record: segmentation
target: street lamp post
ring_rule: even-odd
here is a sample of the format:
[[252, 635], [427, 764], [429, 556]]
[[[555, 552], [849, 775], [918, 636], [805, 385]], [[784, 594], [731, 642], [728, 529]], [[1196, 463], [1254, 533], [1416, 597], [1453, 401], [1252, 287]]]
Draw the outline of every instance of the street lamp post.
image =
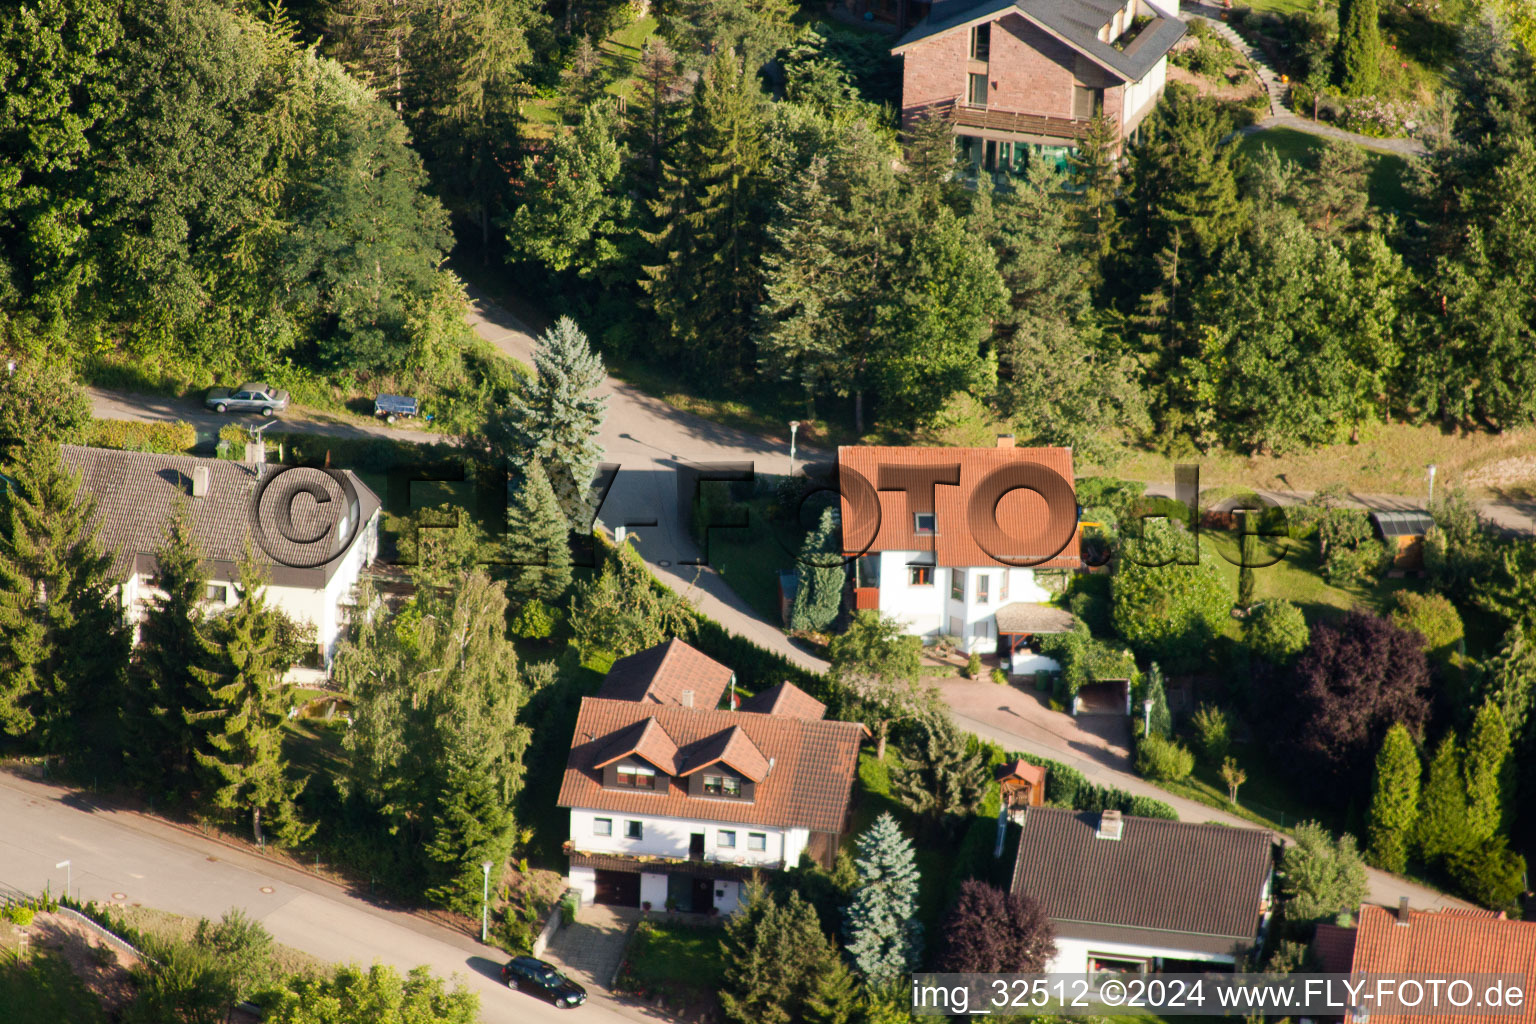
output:
[[1428, 501], [1432, 506], [1434, 482], [1437, 470], [1437, 465], [1432, 463], [1427, 466], [1428, 474]]
[[72, 862], [69, 858], [60, 862], [55, 865], [56, 869], [63, 868], [67, 870], [66, 881], [66, 888], [65, 895], [66, 899], [70, 898], [70, 893], [72, 886]]
[[481, 942], [486, 943], [488, 935], [488, 896], [489, 876], [492, 866], [492, 862], [486, 861], [481, 864], [484, 874], [484, 888], [482, 910], [482, 931]]
[[797, 429], [800, 425], [800, 421], [790, 421], [788, 424], [791, 430], [791, 440], [789, 456], [789, 475], [793, 477], [794, 471]]
[[1152, 709], [1153, 703], [1152, 699], [1147, 698], [1143, 700], [1144, 722], [1144, 738], [1149, 737], [1150, 727], [1150, 713]]

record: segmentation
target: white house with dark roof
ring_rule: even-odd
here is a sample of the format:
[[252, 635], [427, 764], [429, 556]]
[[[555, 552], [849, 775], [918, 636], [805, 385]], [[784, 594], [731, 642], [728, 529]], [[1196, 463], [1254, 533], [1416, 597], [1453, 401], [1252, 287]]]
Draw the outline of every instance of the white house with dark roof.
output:
[[[1033, 637], [1072, 629], [1071, 613], [1050, 603], [1055, 595], [1039, 583], [1039, 572], [1078, 569], [1081, 561], [1071, 448], [1018, 448], [1005, 435], [994, 448], [844, 446], [837, 451], [844, 556], [856, 558], [855, 608], [876, 610], [903, 623], [909, 633], [929, 638], [954, 636], [966, 652], [1009, 654], [1016, 673], [1059, 668], [1054, 661], [1029, 650]], [[1037, 489], [1017, 486], [1022, 480]]]
[[794, 866], [805, 852], [830, 867], [846, 825], [859, 746], [866, 733], [860, 724], [824, 720], [825, 707], [787, 681], [743, 702], [739, 710], [716, 709], [728, 681], [718, 664], [677, 639], [616, 662], [599, 695], [582, 700], [558, 804], [570, 810], [569, 884], [582, 892], [585, 902], [729, 913], [737, 907], [741, 884], [755, 871]]
[[1258, 947], [1270, 913], [1275, 841], [1273, 834], [1264, 830], [1126, 816], [1117, 811], [1087, 812], [1040, 806], [1025, 808], [1011, 890], [1037, 900], [1055, 928], [1057, 954], [1046, 970], [1065, 973], [1195, 971], [1231, 966]]
[[206, 598], [216, 608], [235, 604], [238, 565], [247, 542], [270, 579], [265, 592], [268, 602], [297, 622], [314, 627], [317, 649], [313, 665], [292, 670], [289, 679], [300, 680], [326, 671], [344, 632], [348, 606], [361, 573], [377, 556], [380, 500], [350, 471], [323, 471], [259, 463], [69, 446], [60, 448], [66, 469], [81, 476], [81, 489], [95, 500], [97, 540], [113, 556], [123, 608], [130, 621], [137, 624], [154, 593], [155, 552], [162, 545], [176, 501], [184, 501], [210, 577]]

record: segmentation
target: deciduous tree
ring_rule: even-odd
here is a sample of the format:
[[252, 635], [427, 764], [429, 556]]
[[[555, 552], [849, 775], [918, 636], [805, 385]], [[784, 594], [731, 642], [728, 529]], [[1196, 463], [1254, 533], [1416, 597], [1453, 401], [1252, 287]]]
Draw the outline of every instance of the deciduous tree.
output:
[[[1297, 662], [1299, 729], [1295, 746], [1304, 756], [1305, 771], [1320, 771], [1339, 781], [1360, 777], [1389, 729], [1399, 722], [1412, 734], [1419, 733], [1428, 715], [1429, 669], [1419, 638], [1366, 611], [1354, 609], [1336, 623], [1320, 623], [1313, 628], [1310, 643]], [[1337, 796], [1344, 800], [1354, 791], [1348, 786], [1339, 786]]]
[[976, 878], [962, 881], [955, 903], [946, 916], [938, 942], [936, 969], [955, 973], [1030, 973], [1043, 971], [1056, 952], [1053, 927], [1038, 903], [1029, 896], [1004, 891]]
[[1346, 833], [1336, 840], [1317, 822], [1304, 822], [1294, 830], [1294, 844], [1286, 847], [1280, 856], [1279, 873], [1279, 892], [1285, 920], [1293, 934], [1308, 932], [1316, 922], [1332, 920], [1340, 912], [1355, 912], [1368, 890], [1366, 869], [1357, 849], [1353, 837]]
[[852, 695], [862, 707], [861, 715], [872, 727], [877, 737], [876, 758], [883, 760], [891, 721], [915, 716], [933, 703], [931, 689], [921, 684], [920, 644], [917, 637], [905, 635], [900, 623], [873, 610], [863, 610], [856, 613], [845, 632], [832, 638], [828, 649], [832, 681]]

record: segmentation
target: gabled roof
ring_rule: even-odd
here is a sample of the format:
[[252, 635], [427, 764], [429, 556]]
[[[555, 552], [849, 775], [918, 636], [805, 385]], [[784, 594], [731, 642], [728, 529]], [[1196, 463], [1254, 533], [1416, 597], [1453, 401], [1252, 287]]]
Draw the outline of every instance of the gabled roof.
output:
[[1124, 941], [1229, 955], [1248, 950], [1255, 941], [1264, 886], [1271, 873], [1273, 837], [1269, 831], [1125, 816], [1120, 840], [1097, 837], [1099, 814], [1044, 807], [1029, 808], [1021, 831], [1012, 888], [1037, 900], [1052, 921], [1059, 936]]
[[[90, 494], [96, 503], [95, 523], [102, 548], [114, 555], [114, 570], [124, 578], [135, 572], [152, 573], [176, 500], [184, 499], [203, 558], [211, 564], [217, 578], [230, 578], [253, 528], [253, 505], [282, 499], [277, 490], [262, 487], [282, 473], [282, 479], [322, 490], [332, 501], [325, 503], [303, 498], [285, 504], [294, 521], [287, 531], [275, 525], [275, 510], [269, 510], [262, 539], [251, 538], [253, 554], [268, 568], [273, 584], [322, 587], [337, 571], [360, 530], [380, 508], [379, 498], [350, 471], [339, 471], [356, 494], [357, 508], [350, 508], [351, 497], [330, 473], [317, 470], [186, 456], [145, 453], [63, 445], [60, 457], [68, 470], [81, 476], [81, 491]], [[284, 533], [301, 538], [319, 536], [334, 523], [333, 509], [341, 509], [349, 518], [348, 545], [316, 551], [313, 545], [290, 542]], [[191, 497], [191, 483], [196, 470], [206, 471], [210, 482], [206, 495]]]
[[995, 616], [998, 632], [1005, 634], [1038, 634], [1071, 632], [1076, 621], [1071, 612], [1061, 607], [1030, 602], [1013, 602], [997, 609]]
[[600, 754], [592, 767], [600, 769], [614, 762], [630, 756], [641, 757], [659, 770], [669, 775], [677, 775], [679, 766], [678, 746], [654, 718], [648, 717], [621, 730], [610, 737], [607, 748]]
[[785, 681], [747, 699], [741, 703], [739, 711], [793, 717], [814, 720], [825, 718], [826, 706], [792, 683]]
[[1140, 82], [1186, 33], [1185, 23], [1176, 18], [1158, 17], [1144, 27], [1123, 51], [1099, 39], [1097, 34], [1123, 5], [1110, 0], [954, 0], [934, 4], [930, 15], [899, 40], [891, 51], [897, 55], [916, 43], [955, 30], [1015, 13], [1117, 76], [1131, 82]]
[[[730, 711], [707, 710], [589, 697], [582, 700], [558, 801], [561, 807], [727, 822], [840, 833], [846, 818], [863, 730], [860, 724]], [[712, 749], [723, 733], [739, 731], [765, 761], [751, 800], [688, 796], [686, 780], [658, 777], [656, 791], [604, 789], [598, 764], [611, 755], [617, 736], [652, 718], [678, 747], [678, 756], [689, 765]], [[738, 757], [745, 748], [737, 746], [730, 753]]]
[[596, 696], [604, 698], [658, 704], [684, 705], [685, 694], [692, 693], [692, 707], [709, 710], [716, 708], [735, 675], [730, 668], [710, 658], [681, 640], [674, 638], [614, 662]]
[[[1481, 973], [1524, 974], [1528, 982], [1536, 976], [1536, 922], [1506, 920], [1488, 911], [1448, 909], [1431, 912], [1408, 910], [1408, 924], [1399, 924], [1397, 912], [1368, 904], [1361, 907], [1355, 932], [1352, 974], [1452, 975]], [[1407, 1024], [1420, 1018], [1372, 1009], [1370, 1024]], [[1433, 1015], [1437, 1024], [1474, 1024], [1488, 1017], [1448, 1012]], [[1518, 1013], [1499, 1018], [1506, 1021], [1536, 1022], [1536, 1006], [1528, 999]]]
[[755, 783], [766, 777], [769, 769], [768, 760], [739, 726], [733, 725], [693, 746], [679, 766], [678, 776], [687, 776], [717, 764], [722, 764]]
[[[1071, 448], [972, 448], [847, 446], [838, 448], [842, 541], [844, 554], [887, 551], [933, 552], [940, 567], [994, 567], [1031, 564], [1040, 567], [1078, 567], [1081, 562]], [[1050, 510], [1041, 494], [1015, 487], [998, 497], [987, 492], [1005, 478], [993, 475], [1009, 470], [1038, 474], [1059, 507]], [[935, 513], [935, 533], [916, 533], [915, 514]], [[982, 515], [977, 523], [969, 522], [968, 509], [974, 497], [996, 516]], [[953, 473], [949, 483], [917, 487], [917, 479]], [[1012, 559], [1007, 564], [993, 559], [989, 550]], [[909, 495], [898, 489], [903, 483], [915, 484]]]

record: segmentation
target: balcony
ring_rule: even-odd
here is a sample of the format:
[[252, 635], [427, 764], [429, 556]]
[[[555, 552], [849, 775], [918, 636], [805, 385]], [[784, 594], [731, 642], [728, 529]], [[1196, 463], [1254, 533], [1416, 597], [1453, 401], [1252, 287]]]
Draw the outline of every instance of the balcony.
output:
[[1064, 118], [1020, 112], [996, 107], [974, 105], [959, 97], [939, 105], [938, 111], [957, 127], [963, 127], [1064, 140], [1070, 142], [1078, 141], [1087, 135], [1090, 123], [1088, 119]]
[[581, 850], [568, 839], [563, 845], [563, 851], [569, 856], [571, 867], [586, 866], [604, 870], [634, 871], [667, 874], [691, 874], [743, 881], [750, 879], [755, 872], [784, 870], [786, 865], [782, 860], [759, 862], [737, 862], [711, 857], [670, 857], [651, 855], [636, 855]]

